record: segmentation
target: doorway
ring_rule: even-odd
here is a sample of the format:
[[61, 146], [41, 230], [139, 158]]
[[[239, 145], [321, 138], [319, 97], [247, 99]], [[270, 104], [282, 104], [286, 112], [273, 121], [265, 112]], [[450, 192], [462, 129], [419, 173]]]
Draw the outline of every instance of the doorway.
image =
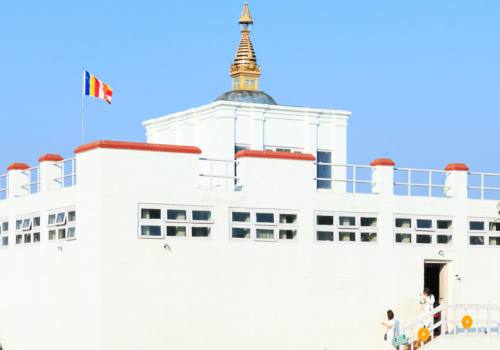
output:
[[[449, 266], [448, 262], [438, 261], [424, 261], [424, 284], [423, 288], [429, 288], [431, 292], [435, 298], [435, 303], [434, 307], [437, 307], [438, 305], [445, 304], [449, 303], [448, 288], [448, 276]], [[434, 322], [438, 322], [440, 319], [440, 313], [435, 316]], [[439, 328], [435, 330], [435, 335], [439, 335], [441, 332], [440, 326]]]

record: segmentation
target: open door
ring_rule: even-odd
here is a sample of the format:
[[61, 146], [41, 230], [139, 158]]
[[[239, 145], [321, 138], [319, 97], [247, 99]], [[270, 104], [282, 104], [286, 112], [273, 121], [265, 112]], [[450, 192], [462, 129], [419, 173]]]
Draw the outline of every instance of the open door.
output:
[[[424, 284], [423, 288], [429, 288], [431, 292], [435, 298], [435, 303], [434, 308], [442, 304], [446, 304], [449, 302], [448, 289], [448, 275], [449, 267], [448, 262], [440, 262], [434, 261], [430, 262], [426, 261], [424, 264]], [[441, 334], [441, 326], [435, 330], [434, 336]], [[434, 322], [438, 322], [442, 316], [438, 313], [435, 317]]]
[[448, 304], [449, 302], [448, 285], [448, 276], [449, 266], [446, 262], [446, 264], [443, 264], [440, 270], [439, 275], [439, 304]]

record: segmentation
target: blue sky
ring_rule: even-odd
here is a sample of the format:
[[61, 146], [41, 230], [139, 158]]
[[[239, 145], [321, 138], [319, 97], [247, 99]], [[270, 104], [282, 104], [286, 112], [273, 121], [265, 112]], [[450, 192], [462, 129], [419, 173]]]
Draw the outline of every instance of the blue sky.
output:
[[[465, 161], [473, 170], [500, 171], [499, 143], [500, 117], [500, 1], [447, 0], [391, 1], [273, 1], [251, 0], [249, 4], [255, 21], [252, 37], [262, 72], [261, 87], [281, 104], [352, 110], [349, 137], [349, 161], [362, 164], [381, 156], [393, 158], [399, 166], [441, 168], [448, 162]], [[2, 70], [0, 89], [0, 115], [2, 128], [0, 170], [15, 160], [35, 164], [39, 155], [49, 152], [70, 156], [79, 143], [80, 125], [81, 71], [84, 66], [114, 88], [113, 106], [87, 97], [86, 104], [87, 140], [106, 139], [145, 141], [143, 120], [211, 102], [230, 87], [228, 72], [239, 38], [238, 18], [243, 1], [81, 1], [20, 1], [0, 3], [0, 66]]]

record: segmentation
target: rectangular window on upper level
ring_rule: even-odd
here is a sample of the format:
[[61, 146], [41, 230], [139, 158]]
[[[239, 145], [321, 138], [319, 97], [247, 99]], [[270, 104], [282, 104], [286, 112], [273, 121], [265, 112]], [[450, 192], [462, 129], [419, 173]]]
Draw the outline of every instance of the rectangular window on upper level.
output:
[[138, 236], [142, 238], [207, 238], [211, 236], [213, 227], [213, 210], [210, 208], [167, 205], [153, 205], [141, 204], [139, 208], [139, 229]]
[[61, 209], [51, 210], [48, 215], [48, 237], [49, 241], [73, 240], [76, 239], [76, 212], [74, 208], [65, 208]]
[[419, 245], [444, 244], [452, 244], [453, 233], [453, 223], [452, 219], [445, 217], [443, 218], [439, 217], [403, 216], [404, 215], [394, 217], [394, 242], [398, 244], [415, 244]]
[[260, 209], [230, 209], [230, 216], [231, 220], [230, 225], [231, 238], [238, 240], [251, 239], [260, 241], [296, 240], [298, 229], [298, 216], [297, 211]]
[[317, 189], [332, 189], [332, 164], [331, 166], [332, 160], [332, 152], [328, 151], [318, 150], [316, 155], [317, 161], [317, 175], [316, 173], [317, 181]]
[[500, 219], [476, 218], [469, 218], [469, 245], [474, 246], [500, 246]]
[[319, 212], [315, 212], [315, 224], [314, 228], [316, 241], [358, 242], [367, 243], [376, 243], [378, 236], [378, 217], [373, 214], [351, 213]]
[[36, 214], [32, 214], [16, 219], [15, 241], [16, 245], [29, 244], [36, 243], [40, 242], [40, 217]]
[[0, 247], [4, 247], [8, 246], [9, 242], [9, 223], [7, 218], [3, 219], [0, 219]]

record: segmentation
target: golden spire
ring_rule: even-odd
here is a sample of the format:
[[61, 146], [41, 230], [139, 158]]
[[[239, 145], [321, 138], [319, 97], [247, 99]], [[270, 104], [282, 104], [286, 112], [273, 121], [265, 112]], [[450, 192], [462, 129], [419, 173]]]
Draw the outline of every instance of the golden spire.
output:
[[242, 26], [240, 43], [236, 53], [236, 56], [230, 70], [230, 75], [232, 78], [232, 90], [246, 90], [259, 91], [258, 80], [261, 73], [260, 68], [257, 64], [257, 60], [250, 37], [250, 33], [249, 26], [253, 24], [253, 20], [248, 7], [248, 3], [245, 3], [239, 20], [240, 25]]

